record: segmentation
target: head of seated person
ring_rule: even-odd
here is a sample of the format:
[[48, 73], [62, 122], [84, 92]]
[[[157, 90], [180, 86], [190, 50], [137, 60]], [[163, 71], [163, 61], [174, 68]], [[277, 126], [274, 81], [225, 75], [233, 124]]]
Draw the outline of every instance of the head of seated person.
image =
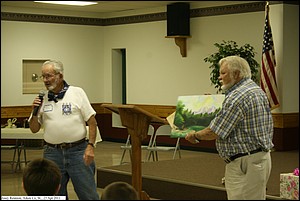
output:
[[139, 200], [138, 192], [136, 190], [133, 186], [125, 182], [119, 181], [115, 182], [114, 182], [106, 186], [103, 191], [101, 196], [101, 200]]
[[32, 196], [40, 195], [43, 196], [52, 196], [57, 194], [60, 188], [61, 177], [61, 173], [59, 168], [56, 163], [50, 160], [43, 158], [37, 158], [39, 159], [35, 159], [28, 163], [28, 164], [24, 170], [23, 174], [23, 178], [22, 182], [23, 188], [27, 194], [27, 195]]

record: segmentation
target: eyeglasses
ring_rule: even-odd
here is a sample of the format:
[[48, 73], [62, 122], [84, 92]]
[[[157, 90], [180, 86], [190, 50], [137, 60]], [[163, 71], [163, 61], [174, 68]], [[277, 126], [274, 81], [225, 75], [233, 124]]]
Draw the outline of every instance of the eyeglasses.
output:
[[59, 73], [54, 73], [56, 74], [48, 74], [42, 75], [41, 74], [40, 79], [44, 80], [43, 79], [49, 80], [49, 79], [54, 77], [54, 76], [58, 74]]

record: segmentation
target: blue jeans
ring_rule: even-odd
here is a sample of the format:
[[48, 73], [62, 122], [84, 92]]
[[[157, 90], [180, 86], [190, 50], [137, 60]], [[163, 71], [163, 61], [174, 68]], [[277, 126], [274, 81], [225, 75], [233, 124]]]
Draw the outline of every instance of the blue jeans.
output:
[[61, 186], [60, 190], [58, 194], [60, 196], [64, 196], [68, 199], [67, 185], [70, 178], [71, 180], [79, 200], [98, 200], [100, 199], [98, 194], [96, 185], [95, 180], [95, 161], [88, 166], [85, 165], [83, 160], [84, 152], [87, 146], [87, 142], [80, 143], [81, 144], [71, 148], [65, 149], [56, 148], [52, 147], [46, 145], [44, 151], [44, 157], [53, 161], [59, 166], [62, 175]]

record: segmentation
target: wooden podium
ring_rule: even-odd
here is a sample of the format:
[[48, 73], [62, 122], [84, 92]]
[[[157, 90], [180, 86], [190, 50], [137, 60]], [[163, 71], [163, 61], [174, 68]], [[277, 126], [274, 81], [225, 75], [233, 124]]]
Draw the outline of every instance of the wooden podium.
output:
[[141, 200], [150, 200], [149, 196], [142, 190], [142, 180], [141, 161], [142, 163], [141, 156], [141, 143], [143, 139], [147, 137], [148, 128], [151, 123], [155, 122], [157, 123], [168, 124], [167, 121], [142, 109], [137, 106], [133, 105], [111, 104], [102, 104], [101, 106], [120, 115], [122, 125], [126, 127], [131, 137], [132, 153], [131, 163], [132, 171], [132, 185], [137, 191]]

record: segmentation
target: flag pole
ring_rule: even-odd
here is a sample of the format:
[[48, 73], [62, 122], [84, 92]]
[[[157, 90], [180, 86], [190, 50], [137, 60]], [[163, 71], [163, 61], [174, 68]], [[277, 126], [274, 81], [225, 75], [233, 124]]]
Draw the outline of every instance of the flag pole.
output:
[[266, 1], [265, 10], [267, 14], [269, 11], [269, 1]]

